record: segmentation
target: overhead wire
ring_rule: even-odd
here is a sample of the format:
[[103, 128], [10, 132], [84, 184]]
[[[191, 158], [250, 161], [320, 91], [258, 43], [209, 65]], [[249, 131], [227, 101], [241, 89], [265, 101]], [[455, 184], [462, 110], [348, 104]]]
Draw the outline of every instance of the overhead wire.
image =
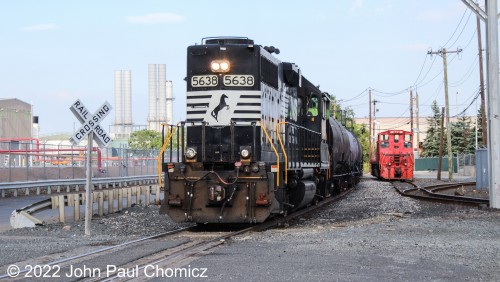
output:
[[465, 113], [472, 105], [477, 99], [480, 95], [480, 91], [478, 91], [478, 92], [475, 96], [474, 98], [468, 106], [461, 112], [460, 113], [453, 116], [451, 117], [457, 117], [462, 115], [465, 114]]
[[[461, 36], [463, 32], [467, 26], [468, 23], [472, 14], [472, 11], [469, 11], [469, 15], [466, 22], [465, 23], [460, 33], [455, 40], [450, 46], [454, 46], [455, 44]], [[446, 45], [447, 44], [443, 45], [446, 46]]]
[[478, 57], [477, 56], [467, 71], [464, 75], [464, 76], [455, 82], [450, 82], [449, 85], [453, 87], [456, 87], [461, 85], [467, 81], [470, 77], [479, 63], [478, 61]]
[[[436, 60], [437, 56], [433, 58], [428, 68], [426, 68], [429, 53], [426, 55], [417, 76], [411, 87], [421, 88], [426, 86], [432, 82], [444, 72], [444, 68], [434, 76], [428, 80], [426, 80], [431, 71]], [[455, 29], [451, 35], [443, 46], [447, 46], [451, 47], [455, 45], [462, 36], [470, 20], [472, 12], [470, 12], [464, 24], [463, 23], [468, 10], [467, 8], [466, 8], [460, 19], [460, 20]], [[474, 68], [477, 64], [477, 57], [467, 71], [459, 80], [453, 83], [450, 83], [450, 86], [455, 87], [463, 84], [469, 79], [473, 72]], [[377, 96], [386, 97], [391, 97], [403, 94], [409, 92], [409, 87], [402, 90], [393, 92], [382, 91], [377, 89], [372, 88], [373, 92], [377, 93]], [[432, 106], [427, 104], [430, 99], [435, 98], [443, 87], [443, 83], [439, 85], [431, 96], [421, 105]], [[470, 39], [468, 40], [466, 46], [462, 50], [468, 48], [477, 33], [475, 30]], [[456, 52], [448, 61], [448, 66], [459, 56]], [[400, 105], [406, 105], [408, 104], [379, 101], [377, 102], [382, 103]], [[399, 119], [409, 111], [409, 106], [397, 119]], [[355, 97], [346, 101], [351, 101], [358, 98]], [[455, 39], [451, 45], [447, 45], [454, 39]], [[360, 106], [362, 104], [354, 105], [354, 107]], [[477, 94], [476, 96], [473, 101], [477, 100]], [[456, 37], [455, 36], [460, 29], [460, 31]], [[401, 126], [405, 124], [397, 123]]]
[[447, 46], [447, 45], [451, 40], [454, 36], [461, 24], [466, 14], [469, 9], [466, 7], [462, 16], [454, 31], [450, 37], [446, 42], [446, 43], [441, 46]]
[[402, 94], [408, 92], [408, 88], [406, 88], [402, 90], [394, 92], [386, 92], [371, 88], [373, 89], [371, 90], [377, 93], [382, 94], [382, 97], [390, 97]]
[[343, 102], [347, 102], [352, 101], [358, 99], [365, 96], [363, 94], [367, 92], [369, 90], [368, 88], [362, 91], [362, 92], [358, 94], [354, 97], [349, 99], [341, 99], [338, 101]]
[[[424, 81], [430, 72], [434, 63], [436, 60], [437, 56], [434, 56], [433, 60], [432, 60], [431, 64], [427, 70], [426, 74], [425, 74], [421, 80], [413, 85], [414, 87], [418, 87], [422, 82], [423, 81]], [[425, 54], [428, 56], [429, 56], [429, 54]]]
[[420, 71], [418, 75], [413, 84], [413, 86], [416, 85], [416, 84], [422, 73], [422, 71], [424, 67], [426, 62], [427, 62], [428, 54], [426, 54], [424, 60], [424, 61], [420, 69]]

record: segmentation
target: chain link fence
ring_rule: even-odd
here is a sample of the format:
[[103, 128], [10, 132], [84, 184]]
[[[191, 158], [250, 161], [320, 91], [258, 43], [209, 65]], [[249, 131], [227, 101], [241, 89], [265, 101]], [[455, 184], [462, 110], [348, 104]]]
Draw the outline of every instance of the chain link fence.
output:
[[457, 155], [458, 169], [458, 174], [465, 176], [475, 176], [476, 174], [476, 167], [475, 169], [476, 163], [476, 155], [474, 154], [464, 154], [460, 155]]
[[[42, 144], [32, 141], [18, 141], [14, 142], [0, 142], [0, 182], [30, 181], [37, 180], [62, 179], [80, 179], [85, 178], [86, 174], [85, 167], [85, 161], [87, 157], [87, 148], [84, 146], [70, 146], [66, 145]], [[158, 173], [158, 158], [159, 150], [138, 150], [126, 148], [100, 148], [94, 147], [91, 154], [93, 172], [92, 170], [93, 178], [134, 176], [147, 175], [153, 175]], [[177, 152], [166, 151], [164, 156], [169, 157], [171, 153], [174, 160], [177, 158]]]

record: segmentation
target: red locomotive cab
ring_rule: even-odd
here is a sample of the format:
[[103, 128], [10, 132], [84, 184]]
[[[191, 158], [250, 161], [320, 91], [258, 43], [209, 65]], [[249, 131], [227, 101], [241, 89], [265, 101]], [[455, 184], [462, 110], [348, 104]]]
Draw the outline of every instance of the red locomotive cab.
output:
[[377, 146], [376, 150], [375, 159], [372, 163], [372, 175], [376, 176], [377, 178], [391, 180], [413, 180], [414, 163], [413, 148], [413, 136], [411, 132], [400, 130], [389, 130], [378, 134]]

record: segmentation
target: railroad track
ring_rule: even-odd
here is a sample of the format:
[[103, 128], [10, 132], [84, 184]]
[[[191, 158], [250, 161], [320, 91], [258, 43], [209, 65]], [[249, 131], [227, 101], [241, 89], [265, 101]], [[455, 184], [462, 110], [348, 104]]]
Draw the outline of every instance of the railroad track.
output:
[[402, 195], [422, 199], [451, 203], [456, 203], [470, 205], [489, 205], [489, 200], [482, 198], [454, 195], [453, 193], [458, 189], [470, 186], [475, 186], [476, 182], [463, 182], [439, 184], [422, 187], [420, 187], [411, 182], [391, 182], [396, 190]]
[[[29, 261], [29, 265], [40, 265], [47, 266], [47, 269], [53, 269], [52, 266], [58, 266], [57, 268], [64, 271], [64, 267], [68, 266], [75, 263], [100, 256], [104, 256], [136, 244], [142, 243], [147, 241], [165, 237], [187, 230], [192, 227], [184, 227], [178, 229], [134, 240], [106, 247], [100, 249], [85, 253], [61, 259], [55, 260], [50, 260], [50, 256], [45, 256]], [[26, 277], [22, 274], [25, 274], [31, 270], [24, 267], [25, 263], [23, 262], [15, 263], [22, 269], [17, 273], [18, 277]], [[0, 275], [0, 280], [5, 279], [12, 279], [12, 277], [6, 274], [2, 274], [4, 275]], [[0, 267], [0, 273], [6, 273], [5, 267]]]
[[[33, 259], [29, 261], [15, 263], [22, 269], [24, 265], [33, 264], [46, 266], [48, 270], [60, 270], [60, 277], [64, 277], [74, 269], [86, 269], [86, 273], [79, 277], [71, 277], [65, 281], [77, 281], [83, 279], [87, 281], [114, 281], [143, 280], [156, 277], [147, 277], [148, 273], [156, 275], [157, 268], [161, 271], [170, 270], [188, 265], [192, 261], [199, 257], [224, 244], [233, 237], [250, 232], [256, 232], [282, 225], [287, 222], [317, 210], [340, 199], [349, 193], [353, 189], [349, 189], [336, 196], [330, 197], [308, 207], [285, 216], [281, 215], [261, 224], [249, 226], [228, 226], [236, 231], [207, 232], [203, 225], [187, 227], [107, 247], [90, 252], [62, 259], [50, 260], [49, 256]], [[18, 275], [19, 280], [26, 279], [24, 275], [28, 270], [22, 270]], [[6, 273], [6, 267], [0, 267], [0, 273]], [[8, 278], [10, 281], [9, 275], [1, 275], [0, 280]], [[111, 274], [108, 268], [112, 265]]]

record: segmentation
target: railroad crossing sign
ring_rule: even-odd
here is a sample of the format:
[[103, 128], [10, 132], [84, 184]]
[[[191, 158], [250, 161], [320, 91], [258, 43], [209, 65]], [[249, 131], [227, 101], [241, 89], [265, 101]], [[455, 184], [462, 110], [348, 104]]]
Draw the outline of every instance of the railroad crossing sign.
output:
[[106, 147], [111, 143], [111, 139], [106, 131], [99, 124], [109, 113], [111, 111], [112, 107], [107, 101], [91, 116], [89, 111], [81, 101], [78, 99], [71, 105], [70, 109], [77, 118], [81, 123], [82, 125], [73, 135], [70, 139], [73, 145], [78, 145], [90, 132], [94, 133], [95, 140], [99, 145], [101, 147]]
[[85, 235], [90, 235], [91, 220], [92, 214], [92, 200], [91, 193], [93, 188], [92, 183], [92, 142], [95, 136], [95, 140], [99, 145], [101, 147], [105, 147], [111, 143], [111, 139], [108, 134], [99, 124], [109, 113], [113, 107], [106, 101], [91, 117], [89, 111], [81, 101], [78, 99], [71, 105], [70, 109], [77, 118], [82, 124], [82, 125], [73, 135], [70, 139], [73, 145], [78, 145], [83, 138], [88, 137], [86, 165], [86, 193], [85, 197], [86, 201], [85, 206], [86, 206], [85, 217]]

